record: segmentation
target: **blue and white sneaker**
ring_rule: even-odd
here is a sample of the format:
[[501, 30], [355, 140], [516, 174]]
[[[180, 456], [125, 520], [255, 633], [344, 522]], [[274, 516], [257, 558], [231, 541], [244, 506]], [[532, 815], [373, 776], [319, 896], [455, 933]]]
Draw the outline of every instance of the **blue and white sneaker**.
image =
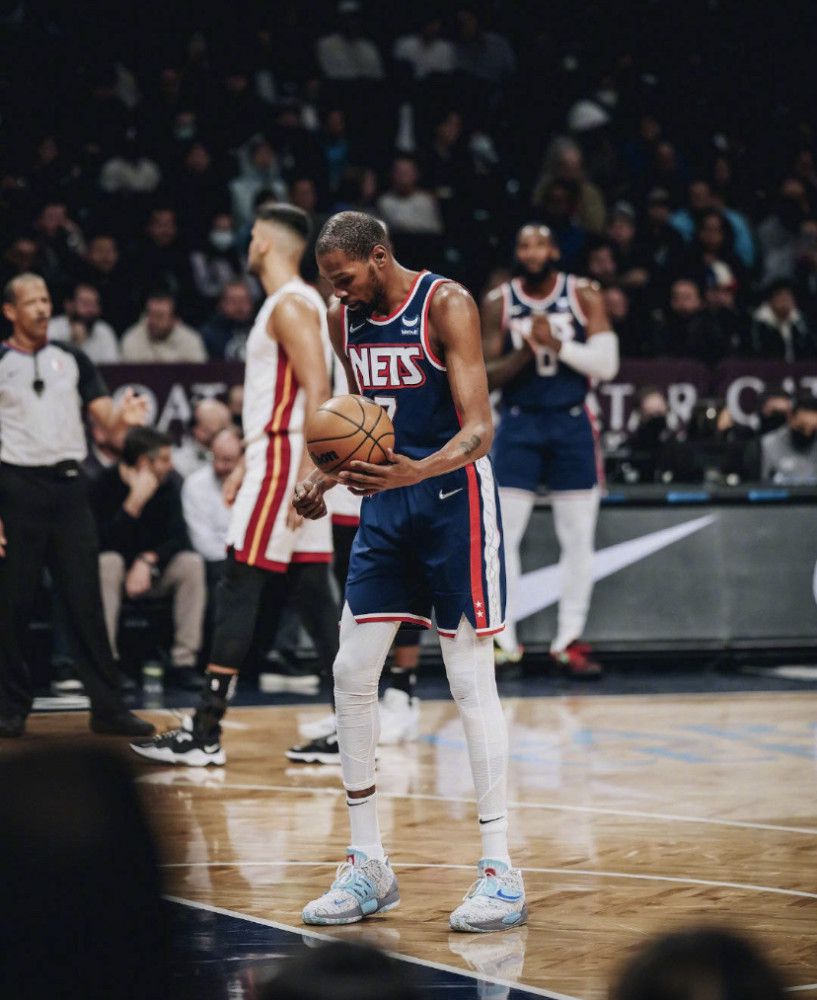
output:
[[461, 903], [450, 915], [451, 930], [469, 932], [492, 932], [506, 930], [526, 924], [528, 916], [521, 870], [510, 868], [499, 860], [483, 859], [478, 862], [478, 879], [471, 887]]
[[347, 859], [338, 866], [335, 879], [329, 892], [307, 904], [302, 913], [304, 924], [337, 925], [354, 923], [374, 914], [391, 910], [400, 903], [397, 881], [388, 859], [383, 860], [369, 859], [365, 853], [348, 848]]

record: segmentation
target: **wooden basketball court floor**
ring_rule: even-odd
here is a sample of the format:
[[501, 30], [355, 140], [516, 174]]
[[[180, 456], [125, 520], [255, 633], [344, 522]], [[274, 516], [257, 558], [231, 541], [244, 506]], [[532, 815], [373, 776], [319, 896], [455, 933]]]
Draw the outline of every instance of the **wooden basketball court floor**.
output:
[[[697, 922], [723, 922], [749, 932], [766, 946], [796, 992], [817, 997], [817, 691], [678, 695], [529, 697], [504, 700], [511, 738], [510, 801], [512, 857], [525, 873], [531, 920], [526, 928], [484, 936], [449, 933], [447, 916], [471, 883], [479, 850], [466, 748], [456, 711], [449, 701], [423, 701], [421, 739], [408, 745], [380, 749], [381, 830], [400, 882], [400, 908], [361, 924], [322, 931], [327, 937], [367, 941], [443, 972], [453, 970], [459, 996], [548, 996], [597, 1000], [620, 960], [649, 934]], [[266, 706], [233, 709], [225, 729], [226, 768], [199, 770], [137, 765], [138, 779], [162, 842], [168, 894], [186, 911], [213, 914], [232, 941], [251, 940], [254, 959], [285, 953], [281, 942], [308, 935], [299, 918], [303, 903], [326, 890], [346, 847], [347, 821], [338, 768], [289, 764], [283, 751], [297, 739], [297, 722], [322, 714], [315, 706]], [[86, 716], [63, 714], [32, 718], [31, 735], [61, 738], [86, 732]], [[253, 997], [248, 981], [238, 970], [224, 996]], [[147, 713], [162, 729], [174, 724], [170, 711]], [[231, 957], [225, 939], [219, 953]]]

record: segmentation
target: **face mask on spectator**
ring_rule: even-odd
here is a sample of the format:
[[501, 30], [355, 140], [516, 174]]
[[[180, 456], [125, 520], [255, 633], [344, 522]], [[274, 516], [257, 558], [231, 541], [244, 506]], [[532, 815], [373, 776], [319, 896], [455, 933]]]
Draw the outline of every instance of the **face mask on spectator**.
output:
[[194, 122], [183, 122], [174, 126], [174, 135], [177, 140], [182, 141], [188, 141], [194, 138], [196, 134], [196, 126]]
[[795, 450], [804, 452], [810, 449], [814, 441], [814, 433], [810, 432], [805, 432], [792, 428], [790, 431], [790, 438], [792, 446]]
[[232, 248], [234, 241], [234, 236], [231, 230], [213, 230], [210, 234], [210, 242], [218, 251], [226, 251]]
[[779, 411], [765, 416], [761, 416], [760, 421], [760, 428], [762, 435], [778, 429], [786, 423], [787, 417], [785, 412]]

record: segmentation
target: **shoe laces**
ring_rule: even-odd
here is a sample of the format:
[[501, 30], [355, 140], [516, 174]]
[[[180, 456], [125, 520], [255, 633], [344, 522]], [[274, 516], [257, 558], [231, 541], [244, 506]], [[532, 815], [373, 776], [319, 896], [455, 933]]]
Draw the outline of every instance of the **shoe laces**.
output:
[[496, 895], [497, 889], [497, 880], [495, 876], [482, 875], [471, 885], [463, 898], [464, 901], [476, 896], [492, 896]]
[[341, 889], [355, 896], [361, 902], [372, 893], [374, 888], [362, 871], [351, 862], [345, 861], [339, 864], [336, 873], [336, 877], [331, 889]]

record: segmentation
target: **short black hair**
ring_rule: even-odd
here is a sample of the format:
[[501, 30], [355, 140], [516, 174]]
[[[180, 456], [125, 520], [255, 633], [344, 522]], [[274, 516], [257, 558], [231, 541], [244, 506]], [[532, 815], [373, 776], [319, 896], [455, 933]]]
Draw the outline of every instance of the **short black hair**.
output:
[[302, 209], [290, 204], [262, 202], [257, 208], [255, 215], [257, 220], [281, 225], [289, 229], [306, 242], [310, 239], [312, 229], [309, 217]]
[[810, 390], [804, 389], [800, 389], [795, 396], [794, 403], [793, 412], [802, 411], [813, 412], [817, 412], [817, 397]]
[[147, 294], [144, 301], [146, 308], [148, 301], [167, 301], [171, 302], [175, 311], [176, 299], [173, 293], [166, 289], [159, 288], [152, 291]]
[[345, 211], [336, 214], [329, 218], [320, 231], [316, 244], [316, 255], [321, 255], [339, 250], [354, 260], [367, 260], [376, 246], [381, 245], [388, 248], [390, 244], [386, 228], [382, 222], [372, 216], [362, 212], [352, 211]]
[[121, 453], [121, 460], [126, 465], [134, 467], [141, 456], [153, 453], [172, 444], [171, 438], [167, 434], [152, 427], [133, 427], [128, 432], [125, 438]]

